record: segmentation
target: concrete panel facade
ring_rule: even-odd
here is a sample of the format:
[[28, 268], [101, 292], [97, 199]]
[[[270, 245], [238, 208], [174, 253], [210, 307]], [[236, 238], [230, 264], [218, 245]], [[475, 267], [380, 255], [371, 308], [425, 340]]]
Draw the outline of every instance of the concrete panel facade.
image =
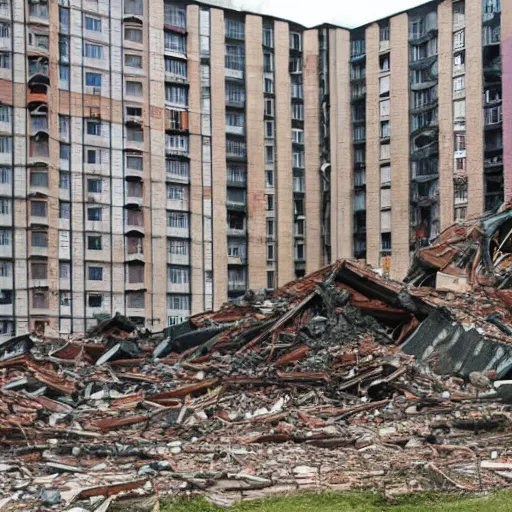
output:
[[404, 277], [409, 266], [410, 209], [409, 202], [410, 191], [409, 136], [409, 75], [408, 62], [409, 58], [408, 37], [408, 14], [402, 14], [391, 19], [390, 28], [391, 53], [392, 57], [392, 69], [390, 83], [390, 113], [392, 132], [390, 153], [391, 157], [392, 208], [391, 212], [392, 230], [392, 245], [391, 278], [400, 279]]
[[367, 261], [371, 265], [377, 268], [380, 264], [380, 168], [379, 164], [380, 152], [380, 143], [379, 78], [379, 25], [374, 23], [366, 29], [366, 139], [366, 233]]
[[484, 210], [483, 154], [484, 154], [483, 133], [484, 126], [483, 119], [482, 37], [482, 0], [473, 0], [466, 2], [466, 74], [467, 78], [466, 83], [466, 136], [468, 141], [467, 148], [468, 201], [467, 215], [469, 216], [481, 214]]
[[[292, 150], [291, 123], [291, 85], [289, 72], [275, 72], [275, 104], [276, 126], [276, 192], [275, 196], [276, 208], [277, 240], [277, 286], [281, 286], [294, 279], [293, 255], [293, 225]], [[274, 36], [275, 70], [287, 70], [289, 61], [289, 27], [287, 23], [276, 21], [274, 25]]]
[[321, 267], [323, 263], [322, 256], [321, 219], [322, 204], [320, 166], [320, 157], [319, 146], [320, 142], [319, 131], [320, 116], [319, 105], [318, 64], [319, 53], [318, 34], [317, 29], [304, 32], [304, 53], [305, 57], [304, 70], [305, 149], [305, 180], [307, 193], [305, 206], [306, 218], [306, 274]]
[[247, 126], [247, 192], [248, 214], [250, 221], [250, 227], [248, 233], [248, 284], [250, 288], [266, 288], [266, 258], [265, 187], [264, 122], [263, 83], [262, 24], [261, 16], [246, 16], [245, 34], [246, 40], [251, 43], [246, 45], [246, 104]]

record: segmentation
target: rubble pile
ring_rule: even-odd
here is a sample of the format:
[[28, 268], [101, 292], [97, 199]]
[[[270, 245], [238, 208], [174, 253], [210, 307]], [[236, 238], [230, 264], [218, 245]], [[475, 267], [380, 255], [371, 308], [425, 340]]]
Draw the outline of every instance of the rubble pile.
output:
[[511, 414], [512, 384], [508, 379], [512, 368], [511, 301], [507, 291], [482, 287], [471, 294], [406, 286], [380, 277], [370, 269], [348, 261], [340, 261], [271, 293], [251, 292], [236, 304], [227, 304], [218, 311], [203, 313], [157, 334], [142, 331], [120, 314], [101, 323], [88, 334], [64, 340], [27, 335], [0, 342], [0, 509], [5, 510], [70, 510], [74, 511], [153, 510], [160, 497], [186, 492], [202, 492], [217, 503], [228, 505], [235, 500], [303, 489], [380, 489], [389, 495], [421, 489], [487, 490], [512, 484]]

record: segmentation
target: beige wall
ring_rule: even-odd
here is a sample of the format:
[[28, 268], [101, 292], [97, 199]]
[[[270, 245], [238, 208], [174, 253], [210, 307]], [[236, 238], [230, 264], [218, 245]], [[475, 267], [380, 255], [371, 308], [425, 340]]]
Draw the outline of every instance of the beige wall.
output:
[[202, 204], [203, 200], [202, 167], [201, 116], [201, 98], [199, 39], [199, 6], [190, 4], [187, 8], [187, 57], [189, 84], [189, 94], [188, 98], [189, 104], [190, 162], [190, 234], [191, 238], [190, 247], [191, 277], [192, 294], [191, 301], [191, 313], [195, 314], [204, 310], [203, 219]]
[[332, 259], [353, 257], [353, 201], [352, 197], [353, 185], [353, 164], [350, 89], [350, 71], [349, 67], [350, 49], [350, 33], [344, 29], [331, 29], [329, 39], [330, 109], [331, 161], [331, 235]]
[[392, 226], [392, 244], [391, 277], [399, 279], [404, 277], [409, 266], [410, 208], [409, 204], [410, 192], [410, 150], [409, 109], [408, 14], [401, 14], [391, 19], [390, 29], [391, 51], [390, 106], [391, 127], [392, 131], [391, 142], [391, 182], [392, 208], [391, 212]]
[[482, 47], [482, 0], [467, 0], [466, 5], [466, 57], [465, 61], [466, 71], [466, 123], [467, 151], [468, 197], [468, 203], [467, 216], [483, 213], [484, 208], [483, 148], [483, 100]]
[[306, 274], [321, 267], [323, 263], [322, 254], [323, 241], [321, 235], [321, 214], [322, 204], [320, 167], [319, 134], [320, 119], [319, 104], [319, 88], [318, 65], [319, 50], [317, 29], [304, 32], [304, 53], [305, 57], [304, 72], [305, 146], [305, 179], [306, 189], [305, 202], [306, 224]]
[[453, 110], [453, 5], [451, 1], [446, 1], [438, 5], [438, 53], [439, 57], [438, 64], [439, 77], [438, 92], [439, 101], [438, 114], [440, 134], [439, 141], [439, 160], [440, 226], [441, 232], [453, 222], [454, 216], [454, 187], [453, 183], [454, 155]]
[[291, 91], [290, 76], [288, 72], [289, 60], [289, 28], [288, 23], [276, 21], [274, 27], [275, 75], [275, 103], [276, 125], [276, 153], [277, 157], [276, 166], [275, 191], [277, 238], [277, 286], [281, 286], [294, 279], [293, 226], [292, 150], [291, 127]]
[[264, 130], [263, 72], [262, 33], [262, 18], [258, 16], [247, 15], [245, 27], [246, 41], [246, 116], [248, 160], [247, 173], [248, 221], [248, 287], [253, 288], [266, 288], [266, 255], [265, 190]]
[[380, 152], [380, 115], [379, 92], [379, 25], [375, 23], [366, 28], [366, 228], [367, 262], [374, 267], [380, 266], [380, 168], [379, 164]]
[[213, 204], [213, 258], [214, 276], [213, 303], [214, 309], [219, 308], [222, 303], [226, 301], [228, 281], [227, 275], [226, 200], [226, 142], [225, 119], [225, 65], [224, 24], [223, 11], [219, 9], [211, 9], [211, 102], [212, 124], [212, 194]]

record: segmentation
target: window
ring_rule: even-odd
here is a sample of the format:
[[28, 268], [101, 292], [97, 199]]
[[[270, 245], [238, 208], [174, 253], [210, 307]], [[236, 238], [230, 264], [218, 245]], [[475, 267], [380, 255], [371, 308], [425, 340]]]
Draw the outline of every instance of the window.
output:
[[33, 216], [46, 217], [47, 215], [47, 202], [45, 201], [31, 201], [31, 215]]
[[12, 268], [10, 263], [6, 262], [0, 262], [0, 277], [10, 277], [12, 272]]
[[1, 136], [0, 137], [0, 153], [11, 153], [11, 137]]
[[365, 53], [365, 40], [363, 39], [361, 40], [352, 40], [351, 43], [351, 57], [362, 55]]
[[173, 175], [185, 178], [189, 177], [189, 161], [166, 159], [166, 170], [167, 174]]
[[390, 115], [390, 100], [385, 100], [380, 102], [380, 118], [387, 117]]
[[453, 46], [455, 50], [463, 48], [465, 44], [465, 30], [461, 30], [455, 33], [454, 34], [454, 39]]
[[5, 69], [10, 69], [10, 54], [8, 53], [4, 53], [0, 52], [0, 68]]
[[174, 284], [189, 284], [189, 270], [185, 268], [169, 267], [169, 281]]
[[140, 107], [127, 106], [126, 109], [126, 115], [132, 117], [141, 117], [142, 115], [142, 108]]
[[89, 207], [87, 211], [87, 219], [90, 221], [101, 221], [102, 219], [102, 208], [100, 207]]
[[102, 191], [102, 180], [100, 179], [91, 179], [91, 178], [87, 180], [87, 191], [90, 193], [101, 193]]
[[175, 185], [168, 185], [167, 188], [167, 195], [168, 199], [172, 200], [176, 200], [183, 201], [185, 198], [185, 189], [183, 186]]
[[0, 38], [9, 38], [10, 36], [10, 25], [6, 23], [0, 23]]
[[169, 58], [171, 57], [165, 57], [165, 72], [178, 76], [186, 80], [187, 74], [187, 65], [185, 61]]
[[124, 3], [124, 14], [138, 15], [139, 16], [143, 15], [143, 5], [142, 0], [125, 0]]
[[102, 250], [102, 238], [103, 237], [94, 235], [95, 236], [88, 236], [87, 239], [87, 249], [90, 250]]
[[274, 195], [272, 194], [268, 194], [266, 195], [267, 203], [267, 211], [273, 211], [274, 209]]
[[84, 46], [84, 57], [98, 59], [102, 59], [103, 57], [103, 48], [102, 46], [90, 43], [85, 43]]
[[236, 127], [241, 127], [243, 128], [245, 123], [244, 119], [244, 115], [240, 113], [226, 113], [225, 120], [227, 126]]
[[70, 173], [61, 171], [59, 174], [59, 188], [69, 190], [70, 186]]
[[245, 220], [243, 215], [239, 214], [229, 214], [228, 212], [228, 216], [227, 220], [228, 224], [228, 229], [242, 231], [240, 230], [245, 230]]
[[457, 119], [465, 119], [466, 115], [466, 104], [465, 100], [462, 100], [458, 101], [454, 101], [453, 105], [454, 109], [454, 118]]
[[101, 124], [100, 122], [88, 120], [87, 122], [86, 120], [86, 131], [88, 135], [99, 136], [101, 136]]
[[246, 143], [242, 141], [234, 140], [229, 140], [229, 138], [226, 142], [226, 153], [232, 157], [241, 158], [246, 158]]
[[138, 68], [142, 68], [142, 56], [138, 55], [130, 54], [125, 54], [125, 65], [131, 67]]
[[231, 103], [235, 103], [239, 104], [244, 103], [245, 99], [245, 92], [244, 87], [237, 84], [230, 82], [225, 83], [225, 90], [226, 102]]
[[128, 253], [129, 254], [144, 254], [143, 240], [142, 238], [136, 237], [129, 237], [127, 241]]
[[70, 278], [70, 263], [59, 262], [59, 278], [62, 279], [66, 279], [66, 280]]
[[49, 301], [48, 292], [44, 291], [34, 290], [32, 292], [32, 305], [34, 309], [47, 309], [49, 306]]
[[244, 38], [244, 25], [241, 21], [226, 19], [225, 22], [225, 37], [234, 39], [243, 40]]
[[304, 120], [304, 105], [302, 104], [298, 104], [294, 103], [296, 104], [292, 104], [292, 119], [295, 120]]
[[265, 108], [264, 112], [266, 116], [274, 116], [274, 99], [272, 98], [267, 98], [266, 97], [264, 106]]
[[189, 243], [187, 240], [171, 239], [168, 245], [168, 250], [170, 254], [183, 255], [189, 255]]
[[455, 159], [456, 163], [456, 170], [461, 171], [465, 171], [466, 169], [466, 158], [464, 157], [462, 158], [457, 158]]
[[185, 106], [187, 105], [187, 88], [179, 86], [166, 85], [165, 90], [165, 100], [170, 103]]
[[273, 289], [275, 286], [275, 272], [273, 271], [267, 271], [267, 288], [269, 289]]
[[175, 310], [190, 310], [190, 297], [186, 295], [170, 295], [168, 298], [168, 309]]
[[380, 41], [388, 41], [390, 38], [390, 32], [389, 25], [385, 25], [380, 27]]
[[166, 135], [166, 150], [188, 153], [188, 145], [189, 141], [188, 136], [176, 135]]
[[143, 142], [144, 140], [144, 133], [142, 129], [138, 128], [127, 128], [126, 131], [126, 135], [127, 141], [136, 142]]
[[168, 212], [168, 227], [175, 228], [188, 228], [188, 216], [186, 213], [176, 212]]
[[128, 308], [137, 309], [141, 309], [145, 307], [145, 300], [144, 293], [130, 293], [126, 295], [127, 302], [127, 306]]
[[86, 30], [101, 32], [102, 30], [101, 23], [101, 19], [99, 18], [95, 18], [86, 15], [85, 18], [85, 26]]
[[48, 236], [46, 232], [32, 232], [31, 235], [31, 246], [36, 247], [48, 247]]
[[69, 116], [67, 116], [59, 115], [59, 133], [62, 138], [68, 138], [69, 136], [70, 120]]
[[142, 182], [136, 181], [130, 181], [128, 182], [127, 183], [127, 196], [129, 197], [142, 198]]
[[382, 55], [379, 59], [379, 68], [382, 73], [390, 71], [390, 54], [383, 56]]
[[289, 72], [292, 73], [298, 73], [302, 72], [303, 68], [302, 62], [302, 58], [299, 57], [295, 57], [290, 59], [289, 66]]
[[294, 99], [302, 99], [303, 97], [303, 92], [302, 75], [292, 75], [291, 80], [291, 97]]
[[185, 9], [179, 6], [174, 5], [170, 5], [166, 3], [164, 5], [164, 24], [185, 29], [186, 27], [186, 13]]
[[138, 43], [142, 43], [143, 35], [143, 34], [142, 30], [137, 28], [125, 27], [124, 35], [125, 39], [129, 41]]
[[[272, 53], [268, 52], [264, 52], [263, 57], [263, 68], [264, 72], [269, 73], [273, 72], [274, 70], [274, 56]], [[272, 90], [269, 91], [265, 90], [265, 92], [269, 92], [272, 93], [273, 91], [273, 83], [271, 79], [272, 85]]]
[[465, 76], [459, 76], [461, 77], [454, 78], [453, 81], [453, 93], [457, 93], [461, 92], [465, 90]]
[[186, 53], [185, 37], [183, 35], [168, 31], [164, 31], [164, 47], [166, 51], [176, 52], [182, 54]]
[[102, 77], [101, 73], [90, 72], [86, 72], [86, 86], [99, 87], [101, 87], [102, 83]]
[[455, 151], [465, 151], [466, 149], [466, 135], [464, 134], [456, 134], [455, 137]]
[[126, 93], [127, 95], [136, 96], [142, 96], [143, 91], [143, 87], [141, 82], [133, 81], [126, 81]]
[[6, 199], [0, 199], [0, 215], [8, 215], [10, 211], [10, 200]]
[[269, 188], [272, 188], [274, 185], [274, 174], [272, 170], [266, 170], [265, 173], [265, 186]]
[[304, 157], [304, 153], [303, 151], [299, 151], [297, 152], [293, 152], [292, 155], [292, 161], [293, 167], [298, 168], [304, 168], [304, 161], [305, 163]]
[[467, 182], [462, 184], [457, 184], [455, 185], [454, 196], [455, 204], [467, 202], [468, 198], [468, 186]]
[[59, 201], [59, 218], [64, 219], [70, 219], [70, 203], [68, 202]]
[[246, 182], [246, 173], [244, 168], [243, 167], [235, 166], [228, 166], [227, 171], [227, 180], [231, 182], [241, 183], [242, 184]]
[[226, 52], [225, 55], [225, 68], [240, 71], [244, 71], [244, 62], [243, 47], [238, 45], [233, 45], [227, 44], [225, 47]]
[[266, 233], [267, 237], [272, 238], [274, 237], [274, 220], [267, 220], [266, 225]]
[[296, 32], [290, 32], [290, 48], [294, 50], [300, 51], [302, 49], [301, 42], [301, 34]]
[[64, 65], [60, 65], [59, 68], [59, 80], [60, 78], [59, 86], [61, 89], [68, 90], [69, 88], [69, 66]]
[[142, 227], [144, 224], [143, 218], [143, 214], [142, 210], [128, 210], [127, 215], [127, 224], [130, 226], [135, 226]]
[[390, 86], [390, 77], [388, 76], [384, 76], [386, 77], [381, 77], [379, 80], [379, 90], [380, 96], [389, 96]]
[[128, 282], [131, 283], [143, 283], [144, 281], [144, 265], [142, 265], [138, 264], [134, 265], [133, 264], [128, 266]]
[[46, 170], [31, 170], [30, 173], [30, 185], [36, 187], [48, 187], [48, 171]]
[[61, 61], [65, 62], [69, 62], [69, 37], [60, 36], [59, 41], [59, 57]]
[[265, 26], [263, 29], [263, 46], [269, 47], [272, 48], [273, 46], [273, 29], [270, 27]]
[[[272, 78], [265, 78], [264, 81], [264, 92], [268, 94], [273, 94], [274, 92], [274, 82]], [[272, 115], [274, 114], [269, 114]]]
[[11, 232], [9, 231], [4, 230], [0, 230], [0, 246], [9, 246], [11, 243]]
[[270, 120], [266, 120], [268, 121], [265, 121], [265, 137], [273, 139], [274, 137], [274, 121]]
[[127, 156], [126, 163], [127, 168], [134, 170], [141, 171], [143, 170], [143, 158], [139, 156]]
[[66, 33], [70, 32], [69, 31], [69, 9], [61, 6], [59, 6], [59, 13], [60, 31]]
[[385, 122], [381, 122], [380, 131], [380, 136], [381, 138], [385, 138], [390, 137], [390, 121], [383, 121]]
[[88, 280], [97, 281], [102, 281], [103, 279], [103, 267], [95, 266], [89, 266], [88, 269]]
[[265, 162], [268, 164], [274, 163], [274, 147], [272, 146], [265, 146]]
[[91, 308], [98, 308], [102, 307], [103, 303], [103, 295], [97, 294], [92, 294], [88, 296], [88, 306]]
[[10, 169], [6, 167], [0, 167], [0, 184], [9, 184], [10, 182]]

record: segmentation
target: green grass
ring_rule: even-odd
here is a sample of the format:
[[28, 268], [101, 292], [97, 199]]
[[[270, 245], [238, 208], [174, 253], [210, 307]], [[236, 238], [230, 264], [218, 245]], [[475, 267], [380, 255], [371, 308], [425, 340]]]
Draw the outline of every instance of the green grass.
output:
[[[484, 497], [474, 497], [462, 495], [439, 494], [429, 493], [410, 495], [397, 498], [392, 504], [387, 503], [381, 496], [370, 493], [333, 493], [309, 494], [240, 503], [228, 509], [229, 512], [488, 512], [512, 512], [512, 491], [503, 491]], [[226, 509], [215, 506], [202, 499], [179, 499], [163, 501], [160, 512], [224, 512]]]

